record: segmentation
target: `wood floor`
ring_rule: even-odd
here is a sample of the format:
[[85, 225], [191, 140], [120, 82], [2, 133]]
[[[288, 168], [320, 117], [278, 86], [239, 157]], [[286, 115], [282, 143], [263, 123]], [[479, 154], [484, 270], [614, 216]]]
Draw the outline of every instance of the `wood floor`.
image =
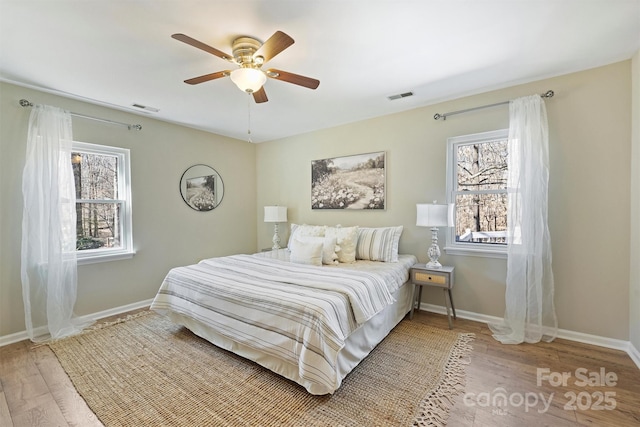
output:
[[[510, 346], [501, 344], [494, 340], [485, 324], [459, 319], [453, 324], [456, 331], [474, 333], [473, 351], [466, 369], [467, 375], [465, 391], [456, 397], [448, 422], [448, 426], [537, 426], [640, 426], [640, 371], [625, 352], [557, 339], [552, 343]], [[48, 346], [33, 346], [28, 340], [0, 348], [0, 427], [75, 426], [83, 427], [102, 426], [77, 393]], [[432, 313], [420, 312], [415, 314], [413, 320], [448, 329], [446, 317]]]

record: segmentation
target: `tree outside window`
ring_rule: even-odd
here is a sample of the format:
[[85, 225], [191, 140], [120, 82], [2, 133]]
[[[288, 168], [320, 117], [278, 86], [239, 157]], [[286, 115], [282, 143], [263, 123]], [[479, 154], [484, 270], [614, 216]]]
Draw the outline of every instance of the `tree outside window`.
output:
[[132, 249], [129, 171], [129, 150], [78, 142], [74, 142], [70, 160], [73, 168], [76, 193], [76, 248], [79, 258], [101, 257], [107, 254], [131, 253]]
[[77, 239], [76, 246], [77, 250], [97, 249], [103, 247], [120, 247], [119, 212], [118, 192], [117, 157], [106, 155], [72, 152], [71, 157], [74, 175], [76, 192], [76, 225]]
[[508, 165], [508, 137], [507, 130], [497, 131], [452, 138], [448, 141], [447, 187], [449, 202], [454, 204], [455, 225], [450, 231], [446, 245], [451, 248], [468, 249], [479, 251], [487, 250], [494, 251], [505, 251], [507, 242], [507, 187]]

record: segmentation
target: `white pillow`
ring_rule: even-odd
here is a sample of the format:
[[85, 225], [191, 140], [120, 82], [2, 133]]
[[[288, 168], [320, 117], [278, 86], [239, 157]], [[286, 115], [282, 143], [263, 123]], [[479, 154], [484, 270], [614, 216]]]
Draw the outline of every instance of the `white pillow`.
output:
[[403, 226], [396, 227], [364, 228], [358, 228], [358, 237], [356, 251], [356, 259], [387, 262], [398, 262], [398, 249], [400, 236], [403, 230]]
[[319, 266], [322, 266], [323, 245], [323, 241], [302, 240], [295, 237], [290, 243], [290, 261], [294, 263], [307, 264]]
[[338, 257], [339, 259], [338, 253], [340, 249], [335, 238], [324, 237], [323, 254], [322, 260], [323, 264], [328, 265], [337, 265], [339, 262]]
[[292, 241], [295, 236], [303, 236], [324, 237], [325, 235], [326, 226], [307, 225], [305, 224], [301, 225], [292, 223], [290, 227], [290, 233], [288, 245], [289, 249]]
[[338, 256], [338, 261], [342, 263], [353, 263], [356, 259], [356, 248], [358, 236], [358, 226], [346, 227], [337, 226], [335, 227], [326, 227], [325, 237], [336, 239], [337, 246], [339, 246], [339, 251], [336, 252]]
[[309, 242], [322, 243], [323, 247], [322, 254], [322, 264], [327, 265], [334, 265], [338, 264], [338, 256], [336, 253], [336, 248], [339, 252], [339, 246], [337, 249], [336, 243], [336, 239], [328, 237], [319, 237], [304, 236], [300, 237], [296, 237], [296, 239], [305, 242]]

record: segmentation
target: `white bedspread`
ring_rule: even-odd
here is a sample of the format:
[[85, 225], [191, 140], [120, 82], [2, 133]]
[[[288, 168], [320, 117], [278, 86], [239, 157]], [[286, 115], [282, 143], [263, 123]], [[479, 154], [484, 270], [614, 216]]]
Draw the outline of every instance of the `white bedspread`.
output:
[[306, 381], [320, 384], [333, 391], [341, 384], [336, 372], [337, 356], [347, 337], [362, 324], [393, 302], [392, 293], [408, 279], [408, 270], [415, 261], [413, 256], [401, 256], [399, 263], [375, 263], [367, 269], [363, 265], [366, 261], [346, 265], [318, 267], [291, 263], [277, 258], [275, 251], [271, 257], [264, 255], [238, 255], [204, 260], [195, 265], [174, 268], [167, 275], [150, 308], [160, 312], [170, 311], [187, 316], [212, 328], [227, 338], [298, 366], [299, 376]]

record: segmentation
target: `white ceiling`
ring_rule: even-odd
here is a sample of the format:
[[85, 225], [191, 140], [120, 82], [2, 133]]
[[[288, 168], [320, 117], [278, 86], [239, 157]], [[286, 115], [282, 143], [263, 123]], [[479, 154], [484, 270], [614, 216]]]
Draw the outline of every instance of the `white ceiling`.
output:
[[[481, 92], [604, 65], [630, 58], [640, 47], [640, 0], [288, 0], [236, 1], [153, 0], [0, 0], [0, 79], [224, 135], [246, 141], [250, 110], [252, 142], [261, 142], [397, 112]], [[270, 79], [264, 85], [270, 102], [255, 104], [226, 77], [194, 86], [183, 83], [185, 79], [230, 68], [226, 61], [169, 37], [180, 32], [230, 54], [232, 39], [244, 34], [265, 41], [278, 29], [291, 36], [296, 42], [266, 65], [321, 80], [317, 91]], [[138, 113], [133, 103], [159, 108], [157, 113]], [[391, 101], [386, 97], [410, 91], [415, 96]]]

